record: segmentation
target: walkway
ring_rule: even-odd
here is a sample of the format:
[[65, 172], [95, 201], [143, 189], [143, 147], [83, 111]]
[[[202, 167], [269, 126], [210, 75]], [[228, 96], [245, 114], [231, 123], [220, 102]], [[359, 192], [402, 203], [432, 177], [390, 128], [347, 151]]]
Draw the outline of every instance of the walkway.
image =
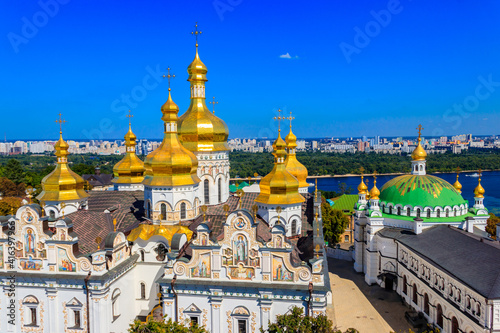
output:
[[333, 295], [333, 308], [330, 307], [327, 314], [337, 328], [343, 331], [351, 327], [358, 329], [360, 333], [372, 333], [407, 332], [410, 326], [405, 319], [404, 313], [409, 309], [402, 304], [401, 299], [396, 293], [387, 291], [377, 285], [369, 286], [364, 282], [364, 276], [354, 271], [352, 262], [328, 258], [330, 275], [331, 286]]

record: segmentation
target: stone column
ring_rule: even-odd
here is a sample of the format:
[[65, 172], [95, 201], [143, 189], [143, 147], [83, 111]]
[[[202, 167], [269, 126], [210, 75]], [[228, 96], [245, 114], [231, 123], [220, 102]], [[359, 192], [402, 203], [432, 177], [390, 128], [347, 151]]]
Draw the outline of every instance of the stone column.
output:
[[259, 300], [260, 310], [261, 323], [261, 327], [265, 330], [267, 330], [269, 325], [269, 321], [271, 320], [271, 311], [273, 302], [271, 297], [273, 293], [267, 292], [261, 292], [261, 296]]
[[222, 319], [222, 303], [223, 299], [222, 294], [222, 289], [210, 289], [211, 294], [210, 298], [211, 310], [211, 321], [210, 325], [212, 326], [207, 329], [211, 332], [222, 332], [222, 327], [221, 323]]
[[[59, 326], [61, 315], [58, 310], [57, 301], [57, 289], [53, 288], [46, 288], [47, 302], [47, 314], [46, 325], [48, 332], [60, 332]], [[55, 280], [47, 283], [50, 284], [55, 284]]]

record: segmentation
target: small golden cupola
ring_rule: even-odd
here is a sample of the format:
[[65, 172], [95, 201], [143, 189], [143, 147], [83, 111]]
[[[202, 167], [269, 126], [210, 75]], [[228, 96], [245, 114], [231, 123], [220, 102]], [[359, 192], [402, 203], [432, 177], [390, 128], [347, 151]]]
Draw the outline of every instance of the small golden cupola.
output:
[[460, 182], [459, 181], [459, 176], [460, 170], [458, 167], [457, 169], [456, 181], [453, 185], [456, 190], [460, 193], [462, 192], [461, 189], [462, 191], [462, 186]]
[[164, 137], [162, 142], [158, 148], [146, 156], [144, 165], [146, 169], [143, 184], [150, 186], [177, 186], [198, 184], [200, 180], [197, 174], [198, 161], [194, 154], [184, 147], [179, 141], [177, 129], [177, 124], [179, 107], [172, 100], [170, 86], [168, 99], [161, 108], [163, 114], [162, 119], [164, 122]]
[[364, 177], [365, 176], [361, 175], [361, 181], [357, 188], [358, 190], [358, 194], [368, 194], [368, 188], [366, 184], [364, 182]]
[[485, 191], [481, 184], [481, 170], [479, 173], [480, 175], [478, 179], [478, 184], [474, 190], [474, 197], [477, 198], [484, 198]]
[[413, 161], [422, 161], [426, 159], [427, 155], [427, 154], [424, 148], [422, 147], [421, 142], [421, 130], [423, 130], [423, 128], [420, 124], [418, 128], [417, 128], [419, 131], [418, 142], [417, 146], [414, 150], [411, 155]]
[[380, 190], [377, 188], [376, 183], [376, 175], [374, 175], [373, 187], [372, 188], [370, 191], [370, 200], [379, 200]]
[[[67, 142], [65, 142], [62, 136], [62, 123], [67, 122], [61, 119], [61, 114], [59, 114], [59, 120], [55, 121], [60, 124], [60, 137], [54, 147], [57, 158], [57, 165], [54, 171], [53, 171], [42, 179], [42, 191], [36, 198], [41, 202], [43, 202], [47, 205], [51, 205], [58, 204], [62, 202], [78, 202], [86, 199], [88, 195], [84, 188], [85, 180], [69, 168], [67, 159], [69, 146]], [[66, 214], [70, 213], [71, 208], [67, 207]], [[74, 205], [75, 210], [81, 208]]]
[[[273, 144], [274, 151], [273, 154], [275, 158], [274, 167], [271, 172], [260, 181], [260, 193], [255, 201], [260, 203], [272, 205], [284, 205], [302, 203], [304, 200], [303, 196], [299, 193], [299, 182], [287, 169], [285, 165], [286, 150], [285, 152], [286, 145], [285, 141], [281, 138], [281, 131], [279, 128], [278, 137]], [[277, 117], [280, 120], [285, 118]]]
[[292, 120], [295, 119], [290, 111], [290, 117], [286, 118], [290, 121], [290, 130], [289, 134], [285, 138], [286, 144], [287, 156], [285, 162], [286, 170], [290, 172], [299, 182], [299, 192], [303, 192], [307, 193], [309, 185], [307, 182], [308, 172], [307, 168], [297, 160], [296, 155], [297, 139], [292, 130]]
[[129, 118], [129, 129], [124, 138], [126, 150], [124, 158], [115, 165], [113, 169], [114, 177], [112, 181], [115, 185], [115, 189], [123, 189], [128, 188], [133, 189], [135, 188], [134, 184], [140, 185], [144, 178], [145, 169], [144, 164], [137, 156], [135, 152], [137, 136], [132, 132], [130, 119], [132, 116], [129, 109], [129, 115], [126, 116]]
[[205, 87], [207, 68], [200, 58], [198, 52], [198, 44], [197, 37], [202, 32], [198, 30], [197, 24], [192, 34], [196, 36], [196, 51], [195, 58], [191, 64], [187, 68], [189, 76], [188, 81], [190, 82], [191, 96], [191, 102], [187, 111], [178, 119], [179, 135], [182, 144], [189, 150], [194, 152], [228, 151], [229, 147], [227, 142], [228, 136], [228, 128], [225, 122], [210, 112], [206, 105]]

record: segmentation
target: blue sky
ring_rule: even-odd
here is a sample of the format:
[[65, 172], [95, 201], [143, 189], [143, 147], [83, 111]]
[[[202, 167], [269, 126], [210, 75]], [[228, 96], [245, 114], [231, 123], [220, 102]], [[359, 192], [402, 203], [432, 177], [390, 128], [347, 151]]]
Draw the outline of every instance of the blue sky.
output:
[[228, 125], [231, 137], [272, 137], [276, 135], [276, 123], [272, 120], [278, 107], [295, 114], [294, 131], [298, 137], [391, 136], [416, 135], [415, 127], [420, 123], [425, 127], [424, 135], [483, 134], [499, 134], [497, 125], [500, 121], [500, 2], [484, 0], [480, 4], [467, 0], [441, 2], [420, 0], [363, 1], [353, 0], [321, 1], [275, 1], [245, 0], [173, 1], [20, 0], [4, 2], [0, 23], [0, 58], [3, 63], [0, 100], [3, 118], [0, 135], [12, 139], [52, 139], [57, 137], [56, 115], [61, 111], [66, 121], [64, 137], [78, 139], [123, 138], [127, 125], [125, 112], [132, 105], [134, 132], [141, 138], [160, 138], [162, 131], [160, 107], [167, 98], [167, 83], [159, 77], [169, 65], [176, 77], [172, 82], [173, 97], [183, 114], [189, 104], [189, 86], [186, 69], [194, 56], [194, 39], [190, 34], [197, 20], [203, 33], [200, 38], [200, 56], [208, 68], [207, 97], [217, 96], [216, 112]]

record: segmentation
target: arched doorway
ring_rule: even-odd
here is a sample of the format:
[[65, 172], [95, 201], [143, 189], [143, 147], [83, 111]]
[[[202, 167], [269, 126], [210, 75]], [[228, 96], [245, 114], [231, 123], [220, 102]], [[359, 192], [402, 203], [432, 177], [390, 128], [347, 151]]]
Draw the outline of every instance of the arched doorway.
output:
[[459, 333], [459, 326], [458, 321], [456, 317], [452, 317], [451, 324], [451, 333]]
[[436, 314], [436, 324], [440, 327], [442, 328], [443, 326], [443, 319], [442, 308], [440, 304], [438, 304]]

